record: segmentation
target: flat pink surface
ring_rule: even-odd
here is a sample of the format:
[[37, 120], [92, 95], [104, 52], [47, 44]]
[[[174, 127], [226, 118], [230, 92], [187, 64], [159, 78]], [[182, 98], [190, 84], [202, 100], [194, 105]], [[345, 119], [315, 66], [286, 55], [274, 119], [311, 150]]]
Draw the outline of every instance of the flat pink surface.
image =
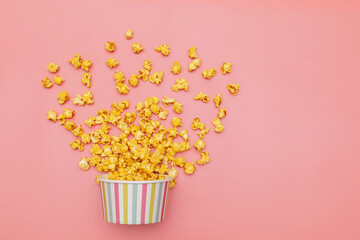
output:
[[[360, 239], [360, 157], [360, 80], [359, 76], [360, 50], [359, 6], [349, 3], [338, 4], [326, 1], [296, 3], [244, 3], [240, 1], [187, 1], [180, 3], [173, 1], [39, 1], [0, 1], [0, 44], [0, 155], [1, 180], [0, 185], [0, 239], [270, 239]], [[76, 109], [74, 121], [78, 124], [101, 108], [110, 108], [111, 102], [129, 99], [132, 105], [150, 95], [172, 95], [184, 104], [183, 118], [185, 127], [190, 128], [193, 117], [200, 117], [209, 127], [217, 112], [213, 103], [205, 104], [191, 100], [198, 91], [205, 91], [212, 97], [218, 92], [223, 95], [223, 105], [229, 112], [223, 121], [225, 128], [223, 134], [209, 133], [205, 138], [211, 158], [210, 164], [198, 167], [194, 175], [188, 176], [180, 172], [177, 185], [170, 193], [166, 219], [163, 223], [144, 226], [124, 226], [103, 222], [99, 187], [94, 180], [97, 171], [93, 169], [85, 173], [78, 168], [79, 158], [89, 155], [88, 147], [83, 153], [71, 150], [69, 144], [74, 138], [68, 131], [46, 119], [47, 110], [54, 108], [59, 113], [63, 107]], [[149, 58], [153, 63], [153, 70], [165, 70], [164, 82], [158, 86], [142, 82], [125, 97], [117, 93], [112, 75], [114, 71], [107, 68], [104, 62], [110, 56], [117, 58], [121, 64], [115, 69], [124, 72], [127, 77], [141, 68], [144, 59]], [[75, 70], [67, 61], [75, 52], [94, 61], [92, 69], [94, 106], [76, 107], [70, 101], [61, 107], [57, 102], [55, 94], [66, 89], [72, 97], [88, 90], [81, 82], [81, 70]], [[192, 73], [184, 70], [181, 76], [189, 79], [190, 87], [189, 92], [171, 92], [171, 86], [177, 77], [169, 72], [171, 64], [177, 59], [185, 68], [190, 60], [187, 56], [187, 48], [197, 45], [199, 58], [203, 61], [200, 69]], [[63, 85], [45, 89], [39, 83], [46, 75], [53, 77], [45, 68], [52, 60], [60, 65], [59, 75], [66, 79]], [[226, 76], [219, 74], [210, 80], [204, 80], [200, 74], [203, 69], [220, 66], [223, 61], [233, 62], [233, 73]], [[163, 57], [152, 48], [165, 42], [171, 46], [171, 56]], [[242, 89], [237, 97], [231, 96], [224, 86], [231, 82], [238, 82]], [[131, 44], [136, 41], [142, 43], [145, 49], [139, 56], [131, 53]], [[116, 41], [117, 49], [112, 55], [103, 48], [106, 41]], [[184, 155], [190, 162], [199, 159], [199, 155], [193, 150]], [[134, 38], [130, 41], [123, 39], [127, 28], [134, 29]], [[197, 139], [191, 131], [192, 143]]]

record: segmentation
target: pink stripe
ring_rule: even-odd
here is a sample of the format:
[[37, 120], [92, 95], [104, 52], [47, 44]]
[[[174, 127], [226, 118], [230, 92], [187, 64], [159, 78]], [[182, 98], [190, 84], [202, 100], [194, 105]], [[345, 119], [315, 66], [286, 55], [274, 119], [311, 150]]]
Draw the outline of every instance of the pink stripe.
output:
[[119, 191], [118, 187], [118, 183], [114, 183], [114, 187], [115, 199], [115, 203], [116, 219], [116, 223], [120, 223], [120, 215], [119, 217], [120, 212], [119, 199], [119, 195], [118, 191]]
[[102, 185], [100, 181], [100, 190], [102, 205], [103, 206], [102, 209], [103, 215], [105, 219], [104, 205], [103, 195], [102, 190]]
[[166, 182], [165, 185], [164, 193], [163, 202], [161, 216], [161, 222], [164, 218], [164, 208], [166, 204], [165, 203], [166, 199], [167, 189], [168, 182]]
[[143, 184], [142, 193], [142, 200], [141, 215], [141, 224], [145, 224], [145, 216], [146, 208], [145, 210], [146, 206], [146, 196], [147, 188], [147, 184]]

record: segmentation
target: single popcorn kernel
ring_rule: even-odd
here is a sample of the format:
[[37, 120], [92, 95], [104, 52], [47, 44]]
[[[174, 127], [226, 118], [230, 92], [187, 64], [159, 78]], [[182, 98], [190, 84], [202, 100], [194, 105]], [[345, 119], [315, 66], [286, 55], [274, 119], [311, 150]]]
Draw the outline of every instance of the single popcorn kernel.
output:
[[184, 167], [184, 171], [185, 173], [191, 175], [189, 174], [193, 174], [196, 168], [195, 167], [193, 163], [192, 162], [189, 162], [185, 163]]
[[172, 86], [172, 90], [176, 92], [179, 90], [183, 90], [188, 91], [188, 83], [186, 79], [184, 78], [180, 78], [182, 79], [177, 79], [176, 82], [177, 83]]
[[219, 118], [215, 118], [213, 121], [213, 125], [215, 126], [215, 132], [218, 132], [219, 133], [223, 131], [224, 127], [221, 123], [220, 119]]
[[158, 85], [159, 84], [162, 82], [164, 73], [163, 72], [162, 70], [159, 74], [159, 72], [156, 72], [150, 75], [149, 77], [149, 81], [152, 83], [154, 83]]
[[105, 48], [108, 52], [112, 52], [115, 51], [116, 46], [115, 43], [116, 42], [112, 42], [108, 41], [105, 43]]
[[136, 87], [137, 86], [139, 82], [138, 77], [136, 74], [133, 74], [129, 80], [129, 84], [134, 87]]
[[48, 77], [45, 77], [42, 81], [41, 83], [44, 88], [48, 88], [52, 87], [53, 83], [51, 81]]
[[176, 113], [180, 114], [182, 111], [182, 106], [184, 105], [178, 102], [176, 100], [173, 105], [173, 109]]
[[218, 107], [219, 108], [221, 103], [222, 103], [221, 95], [219, 94], [217, 94], [214, 98], [213, 100], [217, 108]]
[[75, 123], [73, 121], [67, 120], [69, 121], [65, 121], [64, 126], [64, 128], [70, 131], [73, 131], [76, 127]]
[[229, 63], [225, 62], [221, 67], [221, 72], [225, 75], [227, 73], [231, 73], [232, 69], [231, 70], [232, 63]]
[[182, 122], [181, 118], [177, 117], [174, 117], [171, 122], [172, 126], [175, 127], [179, 127], [180, 126], [181, 127], [182, 126]]
[[64, 80], [64, 79], [58, 76], [55, 76], [53, 80], [55, 84], [60, 85], [61, 85]]
[[229, 84], [228, 83], [227, 88], [235, 97], [238, 93], [239, 89], [239, 84], [233, 83], [235, 84]]
[[124, 78], [124, 74], [121, 72], [116, 72], [115, 70], [114, 76], [113, 76], [117, 83], [118, 82], [123, 83], [125, 79]]
[[147, 59], [145, 59], [144, 62], [143, 67], [144, 65], [145, 70], [150, 71], [151, 71], [151, 65], [152, 63]]
[[188, 69], [190, 70], [188, 71], [193, 71], [197, 69], [200, 65], [201, 64], [201, 60], [200, 59], [196, 59], [194, 60], [190, 63]]
[[82, 160], [79, 161], [79, 165], [80, 169], [81, 169], [85, 171], [89, 169], [90, 167], [89, 163], [86, 161], [84, 157], [80, 159]]
[[173, 72], [173, 74], [178, 74], [180, 73], [182, 68], [177, 60], [176, 62], [175, 60], [174, 64], [171, 69], [171, 72]]
[[91, 60], [87, 59], [88, 60], [84, 60], [81, 65], [81, 68], [87, 72], [89, 71], [89, 69], [92, 65], [92, 64]]
[[57, 97], [59, 104], [63, 104], [68, 100], [70, 96], [69, 95], [66, 91], [64, 91], [60, 92], [58, 95], [57, 93]]
[[140, 43], [134, 43], [132, 46], [133, 52], [138, 54], [139, 53], [144, 49], [143, 46], [142, 48]]
[[216, 75], [217, 72], [215, 68], [212, 68], [208, 70], [204, 70], [202, 73], [202, 74], [205, 79], [209, 79]]
[[208, 95], [202, 92], [199, 92], [194, 98], [194, 100], [200, 100], [204, 102], [205, 103], [209, 102], [209, 100], [210, 100]]
[[192, 47], [189, 49], [189, 53], [188, 54], [190, 58], [195, 59], [197, 58], [197, 53], [196, 52], [197, 48], [196, 47]]
[[149, 71], [145, 69], [140, 69], [139, 72], [138, 78], [141, 79], [146, 82], [149, 78]]
[[84, 146], [82, 142], [78, 139], [77, 140], [70, 143], [70, 144], [73, 150], [74, 148], [74, 150], [79, 149], [77, 150], [82, 151], [84, 150]]
[[67, 61], [70, 62], [75, 68], [79, 68], [81, 65], [82, 60], [80, 54], [74, 54], [74, 57], [71, 59]]
[[203, 129], [197, 133], [200, 139], [203, 139], [207, 133], [208, 133], [210, 128], [208, 127], [207, 127]]
[[49, 63], [47, 68], [49, 72], [54, 73], [55, 73], [59, 70], [59, 66], [54, 63]]
[[106, 61], [106, 64], [111, 68], [112, 68], [116, 67], [119, 63], [117, 60], [111, 57]]
[[90, 73], [83, 73], [82, 76], [82, 83], [88, 87], [89, 89], [91, 86], [91, 77], [92, 77]]
[[196, 129], [203, 130], [205, 128], [205, 124], [199, 121], [201, 120], [199, 118], [195, 118], [192, 123], [192, 126], [191, 126], [193, 130], [198, 130]]
[[195, 149], [198, 151], [200, 151], [204, 149], [206, 145], [206, 143], [201, 139], [200, 139], [196, 141], [194, 145]]
[[120, 94], [124, 94], [125, 95], [129, 93], [130, 89], [128, 85], [120, 83], [120, 85], [119, 83], [116, 87], [117, 89]]
[[204, 165], [210, 161], [209, 153], [207, 151], [203, 151], [202, 153], [201, 151], [201, 159], [196, 161], [198, 162], [197, 163], [200, 165]]
[[161, 44], [160, 47], [155, 47], [155, 51], [160, 52], [165, 56], [168, 56], [170, 52], [170, 48], [169, 45], [163, 44]]
[[133, 36], [133, 31], [130, 29], [128, 29], [125, 36], [127, 40], [128, 39], [131, 39]]
[[175, 99], [173, 98], [169, 98], [171, 97], [164, 96], [162, 101], [165, 106], [167, 107], [174, 103], [175, 101]]
[[226, 115], [226, 108], [219, 108], [219, 112], [218, 115], [219, 119], [221, 119], [225, 117]]
[[186, 129], [183, 129], [179, 134], [185, 141], [189, 141], [189, 138], [188, 133]]
[[53, 110], [49, 110], [47, 114], [48, 114], [47, 119], [52, 120], [54, 122], [58, 121], [57, 120], [57, 116], [55, 111]]
[[164, 109], [163, 111], [162, 109], [161, 113], [160, 111], [158, 115], [159, 119], [164, 120], [166, 119], [168, 115], [168, 111]]

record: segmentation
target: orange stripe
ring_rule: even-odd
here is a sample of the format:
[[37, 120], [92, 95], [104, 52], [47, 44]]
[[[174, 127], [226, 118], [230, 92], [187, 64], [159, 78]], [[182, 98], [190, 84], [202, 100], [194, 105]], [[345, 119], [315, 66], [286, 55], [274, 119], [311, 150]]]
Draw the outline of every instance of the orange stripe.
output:
[[151, 195], [150, 200], [149, 218], [149, 223], [152, 223], [153, 215], [154, 200], [155, 194], [156, 183], [152, 183]]

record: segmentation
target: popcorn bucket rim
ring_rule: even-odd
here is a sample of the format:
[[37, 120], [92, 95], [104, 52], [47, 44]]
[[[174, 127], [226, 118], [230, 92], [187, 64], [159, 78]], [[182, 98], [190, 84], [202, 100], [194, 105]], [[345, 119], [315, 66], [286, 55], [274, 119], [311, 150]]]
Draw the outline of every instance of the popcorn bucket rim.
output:
[[172, 180], [172, 177], [165, 175], [165, 179], [159, 180], [141, 181], [132, 181], [114, 180], [109, 180], [108, 178], [108, 174], [105, 174], [97, 176], [97, 180], [101, 182], [113, 183], [132, 184], [143, 184], [154, 183], [158, 183], [167, 182]]

